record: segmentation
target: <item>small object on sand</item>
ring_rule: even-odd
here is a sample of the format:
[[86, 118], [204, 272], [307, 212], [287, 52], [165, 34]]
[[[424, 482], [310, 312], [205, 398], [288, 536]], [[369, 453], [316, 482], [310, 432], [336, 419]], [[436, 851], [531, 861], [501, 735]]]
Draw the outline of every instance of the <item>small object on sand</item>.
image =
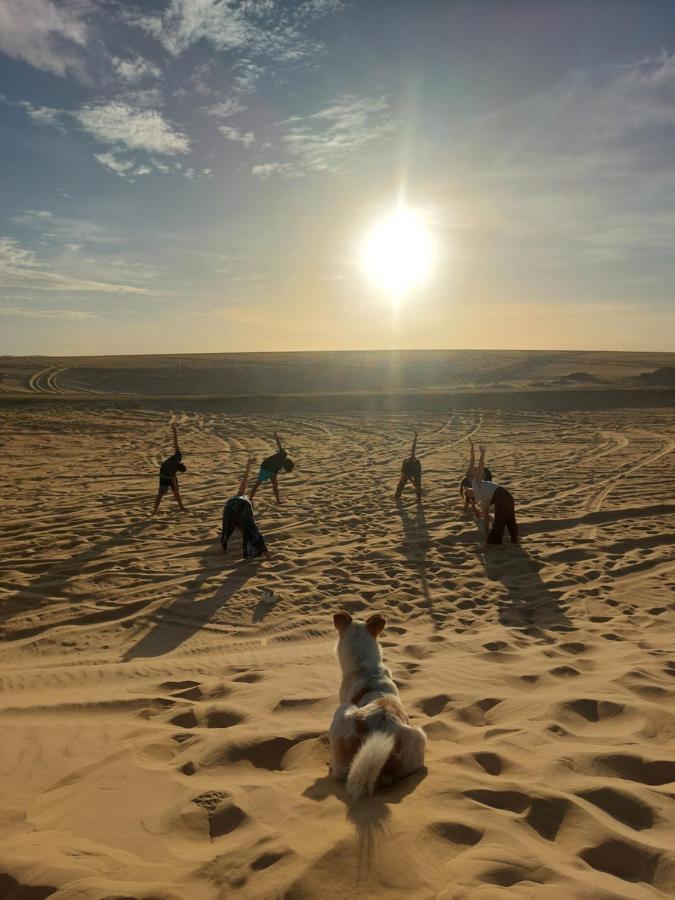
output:
[[261, 601], [269, 605], [273, 605], [279, 600], [272, 591], [266, 590], [262, 590], [262, 596]]

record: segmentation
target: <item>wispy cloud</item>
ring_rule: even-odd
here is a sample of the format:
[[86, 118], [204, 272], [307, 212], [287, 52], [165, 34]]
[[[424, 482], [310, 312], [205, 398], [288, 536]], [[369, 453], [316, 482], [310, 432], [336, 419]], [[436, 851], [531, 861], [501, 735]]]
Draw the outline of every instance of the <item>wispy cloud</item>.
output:
[[56, 4], [50, 0], [1, 0], [0, 5], [0, 51], [40, 69], [61, 76], [72, 74], [82, 76], [84, 72], [82, 49], [87, 41], [87, 29], [84, 19], [86, 3], [69, 3], [65, 0]]
[[265, 179], [275, 175], [292, 178], [302, 177], [304, 173], [296, 166], [292, 164], [275, 161], [253, 165], [251, 171], [254, 176]]
[[239, 97], [235, 96], [229, 96], [224, 99], [201, 108], [209, 115], [218, 118], [228, 118], [240, 112], [244, 111], [246, 107]]
[[60, 109], [44, 106], [35, 106], [29, 101], [18, 101], [18, 105], [24, 108], [31, 120], [38, 124], [43, 125], [59, 126], [59, 117], [62, 113]]
[[152, 173], [154, 167], [144, 164], [139, 164], [131, 160], [123, 159], [108, 152], [109, 153], [94, 154], [95, 159], [103, 166], [111, 172], [119, 176], [133, 181], [135, 177], [143, 176]]
[[176, 129], [156, 110], [133, 107], [124, 102], [114, 100], [107, 103], [89, 105], [82, 108], [73, 115], [81, 127], [101, 142], [168, 155], [189, 153], [190, 141], [186, 134]]
[[119, 243], [119, 237], [101, 224], [87, 219], [60, 215], [46, 209], [27, 209], [12, 217], [12, 222], [23, 226], [38, 234], [42, 238], [56, 241], [60, 243], [108, 245], [112, 246]]
[[233, 142], [241, 143], [247, 148], [251, 146], [255, 143], [255, 135], [252, 131], [246, 132], [242, 132], [235, 128], [223, 125], [222, 125], [217, 129], [224, 137]]
[[79, 321], [90, 320], [100, 318], [95, 314], [90, 312], [79, 310], [32, 308], [15, 306], [11, 307], [5, 306], [0, 306], [0, 316], [15, 318], [38, 319], [49, 319]]
[[159, 78], [162, 72], [157, 65], [137, 55], [134, 59], [123, 59], [116, 57], [112, 57], [112, 63], [115, 70], [121, 79], [130, 84], [135, 84], [148, 77]]
[[146, 14], [127, 10], [123, 17], [125, 22], [143, 30], [158, 40], [172, 56], [179, 56], [191, 46], [201, 41], [209, 42], [216, 50], [243, 50], [264, 55], [273, 59], [292, 62], [320, 54], [323, 50], [322, 44], [307, 34], [307, 26], [318, 18], [336, 13], [343, 4], [318, 0], [288, 4], [278, 0], [246, 0], [236, 3], [231, 0], [172, 0], [161, 13]]
[[2, 237], [0, 241], [0, 287], [27, 290], [40, 290], [62, 292], [83, 292], [121, 294], [148, 294], [147, 289], [131, 285], [84, 279], [61, 272], [51, 271], [48, 263], [38, 258], [34, 251], [23, 247], [14, 238]]
[[300, 174], [315, 173], [339, 174], [348, 170], [353, 161], [372, 145], [379, 143], [393, 133], [396, 127], [389, 110], [387, 99], [383, 96], [370, 98], [351, 95], [343, 95], [327, 106], [315, 113], [305, 116], [295, 116], [278, 123], [281, 134], [277, 149], [283, 150], [293, 158], [292, 162], [278, 161], [256, 165], [252, 170], [253, 174], [264, 177], [274, 174], [296, 177]]

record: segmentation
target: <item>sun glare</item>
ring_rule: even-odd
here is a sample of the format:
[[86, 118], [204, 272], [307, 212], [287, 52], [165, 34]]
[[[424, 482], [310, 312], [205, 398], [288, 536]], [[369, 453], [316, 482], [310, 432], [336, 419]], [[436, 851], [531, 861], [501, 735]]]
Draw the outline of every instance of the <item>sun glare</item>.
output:
[[424, 283], [431, 273], [434, 259], [434, 241], [420, 213], [401, 204], [390, 215], [374, 226], [363, 242], [361, 253], [361, 265], [372, 282], [395, 299], [399, 299]]

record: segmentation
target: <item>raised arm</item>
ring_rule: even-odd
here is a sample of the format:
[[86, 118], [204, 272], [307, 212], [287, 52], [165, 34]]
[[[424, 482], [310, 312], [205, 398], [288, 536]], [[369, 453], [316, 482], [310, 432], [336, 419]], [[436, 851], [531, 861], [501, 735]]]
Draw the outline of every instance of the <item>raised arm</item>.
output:
[[414, 438], [412, 444], [411, 453], [411, 457], [415, 457], [416, 448], [417, 442], [417, 433], [415, 430], [414, 434]]
[[274, 435], [277, 445], [279, 451], [283, 453], [283, 449], [278, 433], [275, 431]]
[[247, 464], [239, 487], [238, 494], [239, 496], [243, 496], [246, 492], [247, 484], [250, 472], [251, 466], [254, 461], [253, 458], [248, 457]]
[[[473, 476], [473, 480], [479, 481], [483, 479], [484, 469], [485, 455], [486, 449], [484, 446], [480, 446], [480, 455], [478, 465]], [[472, 449], [473, 451], [473, 444]]]
[[173, 440], [174, 448], [174, 452], [178, 453], [179, 451], [178, 439], [177, 434], [177, 430], [175, 424], [171, 426], [172, 428]]
[[470, 444], [470, 462], [466, 472], [466, 478], [472, 479], [474, 474], [475, 468], [475, 450], [472, 438], [471, 439], [470, 435], [468, 439]]

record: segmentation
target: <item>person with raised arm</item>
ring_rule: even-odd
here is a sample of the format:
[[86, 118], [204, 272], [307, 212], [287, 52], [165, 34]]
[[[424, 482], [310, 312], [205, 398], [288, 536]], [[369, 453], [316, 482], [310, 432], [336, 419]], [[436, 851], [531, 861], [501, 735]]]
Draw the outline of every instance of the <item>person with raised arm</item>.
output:
[[174, 450], [174, 454], [166, 459], [160, 466], [159, 479], [159, 486], [153, 509], [152, 516], [156, 515], [163, 496], [171, 489], [181, 511], [185, 509], [180, 496], [177, 475], [178, 471], [182, 473], [186, 471], [186, 467], [182, 462], [182, 454], [178, 444], [177, 432], [176, 425], [171, 425], [172, 429]]
[[[477, 513], [476, 506], [471, 493], [472, 481], [476, 470], [475, 457], [475, 450], [472, 438], [469, 435], [470, 451], [470, 461], [464, 477], [462, 479], [459, 486], [459, 490], [460, 494], [464, 500], [464, 511], [467, 512], [471, 510], [475, 514]], [[484, 468], [483, 480], [490, 482], [492, 481], [492, 474], [486, 465]]]
[[395, 499], [400, 500], [403, 489], [408, 481], [412, 481], [413, 485], [415, 489], [418, 501], [422, 499], [422, 469], [420, 461], [416, 456], [416, 448], [418, 435], [415, 430], [410, 455], [403, 460], [401, 470], [399, 482], [395, 494]]
[[249, 458], [239, 486], [237, 495], [230, 498], [225, 503], [223, 513], [221, 541], [223, 552], [227, 550], [228, 542], [235, 529], [239, 529], [242, 534], [242, 558], [249, 559], [257, 557], [268, 552], [264, 539], [255, 522], [251, 500], [246, 495], [246, 490], [251, 467], [254, 460]]
[[[480, 509], [486, 530], [486, 544], [497, 545], [502, 543], [505, 527], [509, 532], [512, 543], [518, 543], [518, 527], [515, 514], [515, 500], [509, 491], [501, 485], [497, 485], [485, 479], [485, 456], [486, 448], [481, 445], [479, 461], [472, 480], [471, 499]], [[494, 521], [490, 524], [490, 506], [494, 506]]]
[[281, 504], [278, 487], [278, 475], [281, 471], [290, 472], [294, 469], [295, 464], [288, 456], [287, 452], [283, 447], [277, 432], [275, 431], [274, 435], [278, 449], [276, 453], [267, 457], [262, 461], [258, 475], [250, 496], [252, 501], [259, 486], [266, 481], [271, 481], [277, 504]]

